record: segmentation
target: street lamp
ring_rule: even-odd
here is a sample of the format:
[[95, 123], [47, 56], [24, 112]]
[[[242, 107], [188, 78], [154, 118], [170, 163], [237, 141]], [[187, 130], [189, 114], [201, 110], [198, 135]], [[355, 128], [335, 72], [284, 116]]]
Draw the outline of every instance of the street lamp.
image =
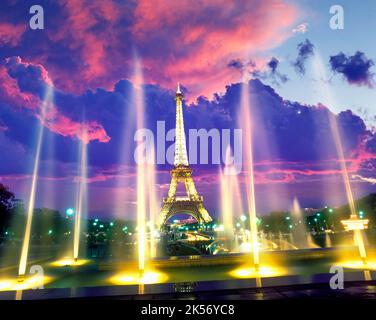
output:
[[66, 211], [67, 216], [72, 216], [74, 213], [75, 212], [73, 208], [67, 208]]

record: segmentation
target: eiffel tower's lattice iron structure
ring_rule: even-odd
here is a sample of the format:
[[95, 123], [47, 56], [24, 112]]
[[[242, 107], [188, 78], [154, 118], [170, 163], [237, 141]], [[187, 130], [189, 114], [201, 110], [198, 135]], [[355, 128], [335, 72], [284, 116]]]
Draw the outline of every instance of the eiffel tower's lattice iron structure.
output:
[[[188, 160], [186, 146], [186, 140], [184, 128], [183, 112], [182, 107], [183, 96], [178, 83], [178, 86], [175, 98], [176, 102], [176, 129], [174, 167], [171, 172], [171, 181], [167, 197], [163, 199], [163, 206], [160, 213], [158, 223], [159, 228], [162, 228], [169, 218], [178, 213], [185, 213], [194, 217], [199, 223], [213, 221], [203, 204], [203, 197], [198, 194], [192, 178], [192, 170], [189, 165]], [[177, 187], [179, 183], [184, 183], [187, 196], [181, 197], [176, 196]]]

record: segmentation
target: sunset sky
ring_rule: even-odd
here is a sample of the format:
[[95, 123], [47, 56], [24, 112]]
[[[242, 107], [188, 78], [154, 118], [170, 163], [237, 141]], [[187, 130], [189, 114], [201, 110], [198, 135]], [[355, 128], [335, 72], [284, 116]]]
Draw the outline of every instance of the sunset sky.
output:
[[[78, 151], [83, 127], [88, 130], [89, 214], [105, 217], [133, 217], [135, 212], [135, 165], [133, 161], [134, 105], [132, 97], [136, 61], [140, 63], [143, 79], [147, 127], [155, 131], [156, 121], [166, 121], [166, 130], [173, 128], [175, 119], [174, 93], [177, 82], [181, 82], [186, 99], [184, 113], [186, 129], [237, 128], [241, 79], [247, 80], [253, 110], [257, 210], [261, 214], [274, 210], [287, 210], [296, 196], [304, 207], [336, 206], [346, 202], [339, 164], [327, 118], [328, 112], [336, 114], [342, 135], [346, 161], [355, 198], [376, 191], [376, 105], [375, 74], [376, 45], [372, 34], [376, 28], [376, 2], [372, 0], [362, 1], [335, 1], [344, 8], [344, 30], [332, 30], [329, 26], [331, 1], [257, 0], [197, 0], [159, 0], [107, 1], [79, 0], [38, 1], [45, 11], [44, 30], [32, 30], [29, 26], [29, 9], [36, 1], [3, 0], [0, 4], [0, 182], [8, 186], [27, 203], [34, 160], [38, 127], [45, 126], [36, 204], [63, 210], [74, 205], [77, 188]], [[215, 217], [219, 212], [219, 165], [192, 165], [193, 173], [198, 192], [204, 196], [207, 209]], [[168, 165], [161, 165], [157, 167], [158, 198], [166, 195], [170, 177]], [[52, 107], [45, 120], [41, 122], [41, 107], [47, 87], [53, 92]], [[242, 191], [246, 181], [241, 173], [238, 178]]]

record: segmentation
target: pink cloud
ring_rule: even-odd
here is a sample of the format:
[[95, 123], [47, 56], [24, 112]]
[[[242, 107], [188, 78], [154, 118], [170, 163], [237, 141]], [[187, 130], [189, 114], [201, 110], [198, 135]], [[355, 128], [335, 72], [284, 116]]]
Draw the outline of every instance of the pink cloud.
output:
[[10, 77], [5, 67], [0, 66], [0, 98], [2, 102], [8, 103], [12, 103], [15, 107], [21, 108], [36, 109], [38, 105], [39, 99], [33, 95], [29, 93], [21, 92], [18, 86], [17, 82], [14, 78]]
[[0, 22], [0, 45], [7, 45], [13, 47], [19, 44], [23, 35], [26, 30], [26, 24], [20, 24], [16, 25], [9, 23], [4, 22]]
[[[104, 143], [109, 142], [110, 138], [107, 134], [103, 127], [95, 121], [91, 121], [82, 123], [74, 121], [65, 116], [58, 111], [55, 106], [51, 106], [48, 110], [45, 115], [44, 121], [44, 125], [51, 131], [60, 135], [67, 137], [74, 137], [79, 139], [87, 143], [91, 141], [97, 140]], [[40, 116], [39, 115], [39, 119], [43, 121]]]
[[227, 84], [239, 81], [239, 71], [226, 67], [232, 59], [264, 61], [263, 51], [274, 48], [292, 35], [291, 28], [295, 26], [298, 13], [296, 7], [284, 0], [241, 0], [234, 2], [223, 0], [199, 0], [194, 4], [189, 0], [172, 1], [166, 0], [140, 0], [132, 5], [128, 2], [76, 0], [62, 0], [61, 7], [65, 22], [58, 28], [46, 31], [49, 39], [63, 48], [69, 53], [71, 67], [67, 67], [55, 62], [45, 53], [38, 58], [47, 67], [55, 85], [61, 89], [75, 93], [81, 93], [89, 88], [94, 89], [98, 87], [109, 89], [121, 78], [131, 78], [134, 66], [133, 53], [136, 51], [142, 63], [145, 81], [160, 84], [165, 87], [173, 88], [179, 80], [187, 87], [190, 93], [189, 100], [201, 95], [211, 97], [213, 93], [223, 91]]
[[[48, 37], [54, 42], [60, 43], [69, 48], [72, 54], [72, 59], [78, 64], [74, 74], [58, 65], [50, 63], [47, 55], [42, 57], [43, 61], [47, 64], [57, 86], [62, 89], [77, 93], [84, 91], [89, 88], [94, 89], [100, 86], [102, 87], [109, 88], [120, 78], [116, 70], [122, 69], [120, 61], [125, 59], [119, 59], [123, 52], [116, 49], [121, 42], [126, 40], [118, 35], [123, 28], [114, 25], [121, 19], [131, 13], [126, 9], [126, 5], [110, 1], [72, 0], [61, 0], [62, 10], [66, 16], [66, 22], [53, 32], [48, 32]], [[110, 75], [114, 73], [118, 75], [114, 78]]]
[[[226, 84], [239, 80], [239, 73], [226, 67], [229, 61], [238, 58], [242, 59], [257, 58], [263, 50], [267, 50], [279, 45], [291, 34], [291, 27], [295, 20], [297, 13], [295, 8], [281, 0], [261, 1], [239, 1], [230, 3], [225, 0], [201, 0], [192, 5], [192, 1], [186, 0], [174, 2], [161, 0], [154, 1], [140, 0], [135, 12], [136, 20], [133, 30], [137, 43], [147, 52], [153, 53], [153, 45], [158, 52], [144, 57], [147, 78], [151, 81], [159, 82], [166, 86], [173, 87], [178, 80], [190, 89], [192, 96], [205, 95], [209, 97], [215, 92], [222, 91]], [[165, 39], [165, 46], [159, 47], [159, 39]]]
[[[97, 140], [101, 142], [108, 142], [110, 139], [102, 125], [95, 121], [90, 121], [83, 123], [74, 121], [61, 113], [56, 106], [51, 103], [46, 107], [46, 112], [43, 120], [41, 116], [41, 109], [43, 102], [35, 95], [31, 93], [21, 91], [15, 78], [10, 77], [5, 67], [0, 66], [0, 97], [1, 101], [5, 102], [17, 107], [20, 110], [24, 108], [30, 109], [37, 118], [51, 131], [57, 134], [68, 137], [74, 137], [82, 140], [88, 143], [91, 141]], [[34, 81], [41, 81], [46, 85], [52, 86], [52, 82], [46, 69], [41, 65], [37, 64], [33, 64], [24, 61], [19, 57], [12, 60], [12, 68], [24, 67], [22, 68], [32, 67], [40, 70], [40, 79], [34, 79]]]
[[13, 56], [15, 57], [6, 58], [5, 61], [7, 65], [8, 65], [10, 69], [22, 69], [24, 70], [30, 68], [38, 71], [38, 75], [41, 79], [37, 79], [43, 81], [43, 83], [47, 85], [52, 87], [53, 83], [51, 79], [47, 70], [42, 64], [36, 63], [27, 62], [24, 60], [19, 56]]

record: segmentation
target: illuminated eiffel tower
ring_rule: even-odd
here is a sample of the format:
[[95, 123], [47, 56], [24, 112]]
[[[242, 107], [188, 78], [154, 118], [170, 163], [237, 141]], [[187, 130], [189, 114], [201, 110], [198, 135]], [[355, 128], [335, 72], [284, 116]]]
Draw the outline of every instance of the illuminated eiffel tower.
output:
[[[174, 167], [171, 172], [171, 181], [167, 197], [163, 199], [163, 206], [160, 213], [158, 223], [159, 229], [166, 223], [169, 218], [178, 213], [185, 213], [194, 217], [198, 223], [208, 222], [213, 221], [203, 204], [203, 197], [198, 195], [192, 177], [192, 170], [189, 166], [186, 147], [186, 140], [184, 128], [184, 124], [182, 106], [183, 96], [178, 83], [178, 86], [175, 98], [176, 102], [176, 115], [175, 150]], [[176, 196], [176, 191], [179, 183], [184, 183], [187, 196], [181, 197]]]

